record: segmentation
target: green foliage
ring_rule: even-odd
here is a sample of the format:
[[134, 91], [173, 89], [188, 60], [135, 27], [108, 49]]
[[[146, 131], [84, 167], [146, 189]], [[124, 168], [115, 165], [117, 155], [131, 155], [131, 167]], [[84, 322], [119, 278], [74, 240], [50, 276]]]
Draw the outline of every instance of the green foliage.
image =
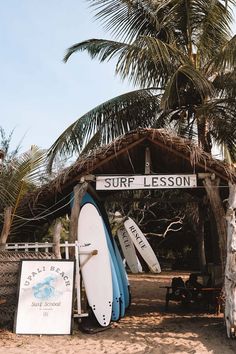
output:
[[4, 157], [0, 164], [0, 230], [3, 225], [3, 219], [4, 209], [7, 207], [12, 207], [11, 233], [14, 233], [14, 228], [19, 226], [19, 224], [25, 222], [17, 216], [21, 211], [17, 208], [21, 200], [26, 193], [35, 189], [38, 184], [39, 186], [40, 174], [45, 171], [45, 163], [46, 153], [35, 146], [32, 146], [30, 150], [22, 154], [19, 154], [20, 145], [15, 149], [11, 151], [10, 148], [10, 144], [12, 137], [12, 133], [7, 137], [2, 127], [0, 130], [1, 138], [0, 145], [1, 149], [4, 153]]
[[69, 48], [64, 59], [67, 62], [71, 55], [77, 52], [86, 51], [90, 56], [102, 62], [116, 58], [115, 73], [123, 79], [127, 79], [141, 89], [117, 97], [102, 104], [90, 111], [65, 130], [49, 150], [50, 165], [57, 154], [69, 154], [81, 151], [88, 144], [87, 149], [109, 142], [119, 135], [138, 127], [159, 127], [170, 128], [182, 135], [196, 140], [205, 151], [210, 152], [213, 142], [225, 146], [234, 158], [235, 154], [235, 134], [228, 133], [236, 131], [235, 113], [236, 105], [235, 91], [236, 83], [236, 36], [231, 35], [232, 15], [231, 5], [236, 5], [235, 0], [225, 2], [217, 0], [158, 0], [152, 1], [142, 0], [92, 0], [90, 5], [95, 12], [95, 16], [113, 36], [115, 40], [91, 39], [78, 43]]

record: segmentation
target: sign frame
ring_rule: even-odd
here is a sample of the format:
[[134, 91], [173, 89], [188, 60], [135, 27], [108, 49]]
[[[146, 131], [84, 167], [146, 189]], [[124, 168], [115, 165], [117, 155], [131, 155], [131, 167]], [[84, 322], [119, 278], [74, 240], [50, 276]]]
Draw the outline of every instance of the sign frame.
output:
[[73, 307], [75, 280], [75, 260], [53, 259], [21, 259], [20, 272], [18, 283], [17, 306], [14, 321], [14, 327], [13, 331], [18, 334], [39, 335], [67, 335], [72, 334]]
[[127, 190], [150, 189], [172, 189], [197, 188], [197, 174], [149, 174], [143, 175], [102, 175], [96, 176], [96, 190]]

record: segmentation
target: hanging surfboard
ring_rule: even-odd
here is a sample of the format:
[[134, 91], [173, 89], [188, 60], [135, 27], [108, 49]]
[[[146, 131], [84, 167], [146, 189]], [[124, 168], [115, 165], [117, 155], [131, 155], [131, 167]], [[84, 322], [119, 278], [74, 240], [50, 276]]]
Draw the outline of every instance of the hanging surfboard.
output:
[[[125, 303], [123, 285], [120, 272], [115, 254], [111, 240], [106, 226], [104, 221], [103, 219], [103, 224], [106, 236], [106, 239], [109, 251], [110, 257], [111, 266], [112, 274], [113, 294], [112, 311], [112, 321], [117, 321], [120, 317], [124, 317], [125, 313]], [[83, 198], [81, 204], [82, 206], [87, 204], [85, 203], [90, 203], [94, 205], [96, 207], [99, 214], [102, 218], [102, 215], [98, 205], [93, 198], [89, 193], [86, 193]]]
[[135, 248], [133, 242], [128, 233], [124, 227], [122, 227], [117, 230], [117, 234], [119, 241], [123, 254], [128, 266], [130, 269], [132, 273], [139, 273], [139, 267], [136, 253]]
[[104, 327], [109, 325], [111, 319], [112, 311], [113, 290], [112, 287], [112, 275], [108, 248], [102, 219], [98, 212], [97, 208], [92, 203], [86, 203], [81, 209], [78, 222], [78, 239], [80, 243], [91, 244], [86, 247], [86, 253], [90, 251], [97, 250], [97, 255], [85, 254], [79, 254], [80, 262], [80, 266], [85, 289], [88, 302], [99, 324]]
[[134, 244], [140, 254], [147, 264], [150, 270], [154, 273], [159, 273], [161, 272], [161, 268], [156, 256], [145, 236], [144, 236], [142, 232], [135, 222], [129, 217], [125, 220], [124, 224], [125, 228], [126, 229]]

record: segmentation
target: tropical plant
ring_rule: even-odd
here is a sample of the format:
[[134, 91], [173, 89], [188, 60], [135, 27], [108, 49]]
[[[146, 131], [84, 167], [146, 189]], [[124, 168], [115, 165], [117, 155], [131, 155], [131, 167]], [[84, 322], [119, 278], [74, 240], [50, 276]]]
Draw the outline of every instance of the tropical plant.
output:
[[235, 114], [236, 102], [236, 36], [231, 35], [232, 15], [232, 7], [236, 4], [236, 0], [221, 1], [215, 0], [94, 0], [90, 3], [96, 12], [96, 17], [115, 38], [114, 40], [92, 39], [76, 44], [69, 48], [64, 59], [66, 63], [71, 55], [77, 52], [86, 51], [92, 58], [96, 58], [101, 62], [117, 59], [115, 71], [123, 79], [129, 79], [138, 89], [112, 99], [96, 107], [78, 119], [62, 133], [49, 150], [50, 164], [57, 154], [65, 155], [98, 146], [112, 140], [119, 135], [138, 127], [162, 127], [174, 130], [180, 135], [193, 139], [207, 152], [211, 152], [212, 144], [224, 145], [235, 156], [236, 128]]
[[2, 153], [2, 157], [0, 165], [0, 233], [4, 231], [4, 225], [6, 214], [6, 212], [9, 212], [8, 231], [14, 234], [14, 230], [18, 228], [21, 224], [25, 222], [19, 215], [21, 212], [18, 208], [21, 200], [26, 193], [33, 190], [38, 184], [40, 180], [40, 173], [43, 169], [43, 165], [45, 162], [46, 153], [35, 146], [32, 146], [30, 150], [22, 154], [18, 154], [20, 146], [11, 151], [10, 148], [12, 133], [7, 137], [3, 129], [1, 127], [1, 139], [0, 144]]

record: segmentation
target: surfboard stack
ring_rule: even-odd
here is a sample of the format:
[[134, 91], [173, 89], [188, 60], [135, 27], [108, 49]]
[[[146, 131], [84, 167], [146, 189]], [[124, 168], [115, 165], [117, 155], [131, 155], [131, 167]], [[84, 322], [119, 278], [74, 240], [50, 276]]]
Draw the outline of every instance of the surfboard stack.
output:
[[[80, 252], [79, 257], [80, 269], [88, 303], [95, 319], [96, 326], [105, 327], [109, 326], [111, 321], [117, 321], [123, 316], [130, 303], [130, 294], [127, 274], [120, 254], [117, 246], [113, 240], [110, 230], [109, 225], [106, 221], [106, 216], [91, 196], [87, 193], [82, 201], [78, 224], [78, 240], [79, 244], [86, 244], [86, 252]], [[92, 256], [91, 255], [94, 250], [97, 250], [97, 254]]]

